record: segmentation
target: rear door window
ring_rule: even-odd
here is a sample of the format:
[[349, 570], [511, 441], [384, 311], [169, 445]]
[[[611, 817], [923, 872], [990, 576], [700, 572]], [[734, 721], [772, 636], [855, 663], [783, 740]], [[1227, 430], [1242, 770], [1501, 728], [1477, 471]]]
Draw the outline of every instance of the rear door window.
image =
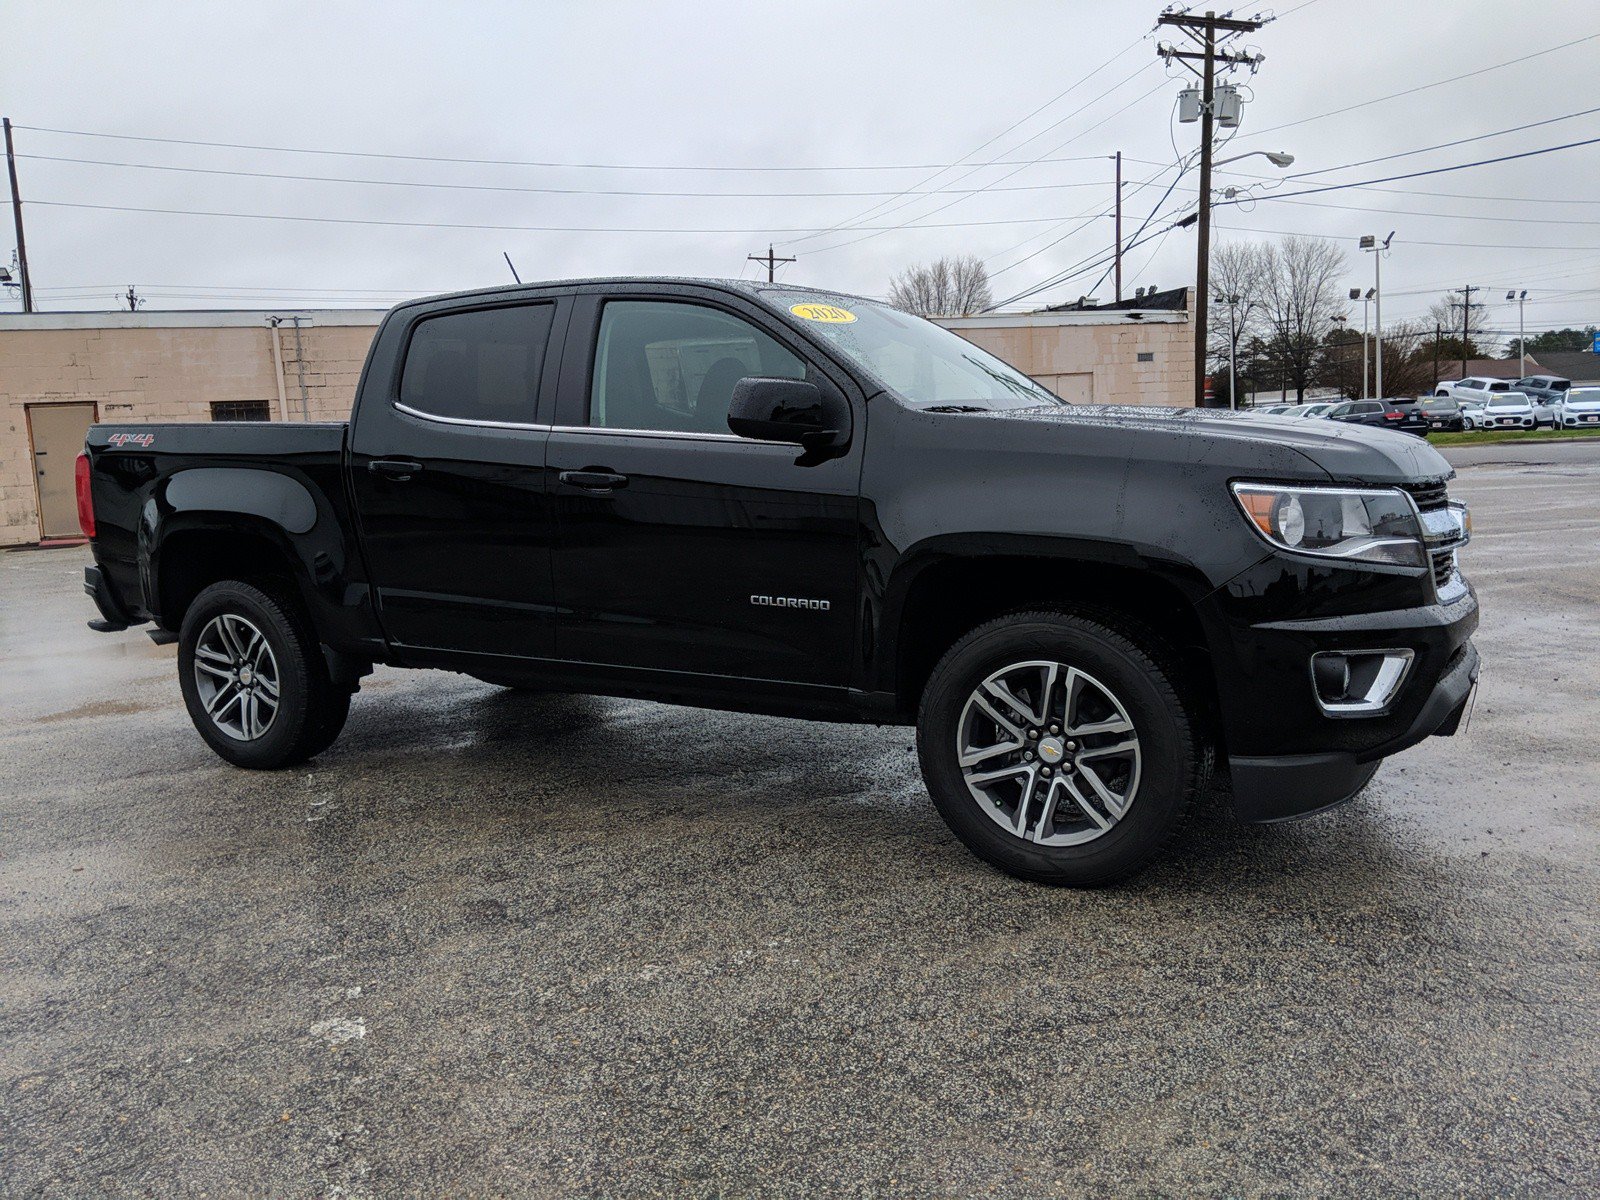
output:
[[421, 320], [413, 331], [402, 370], [399, 403], [422, 415], [467, 422], [528, 424], [534, 422], [538, 390], [555, 307], [551, 302], [449, 313]]

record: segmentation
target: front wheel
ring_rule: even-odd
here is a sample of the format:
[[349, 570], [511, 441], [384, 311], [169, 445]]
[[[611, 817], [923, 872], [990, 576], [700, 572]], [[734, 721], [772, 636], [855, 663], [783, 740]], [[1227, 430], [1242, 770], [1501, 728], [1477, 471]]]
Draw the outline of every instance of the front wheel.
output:
[[1137, 630], [1119, 630], [1085, 617], [1055, 612], [1026, 612], [997, 619], [971, 632], [948, 651], [929, 678], [919, 715], [918, 746], [923, 773], [936, 806], [951, 829], [977, 855], [1018, 878], [1053, 884], [1092, 886], [1113, 882], [1140, 869], [1174, 832], [1188, 803], [1206, 788], [1212, 755], [1197, 725], [1197, 707], [1177, 667], [1158, 640]]
[[232, 579], [206, 587], [188, 608], [180, 629], [178, 661], [182, 694], [197, 732], [220, 757], [242, 768], [270, 769], [298, 764], [328, 748], [343, 727], [350, 695], [331, 680], [318, 642], [296, 597]]

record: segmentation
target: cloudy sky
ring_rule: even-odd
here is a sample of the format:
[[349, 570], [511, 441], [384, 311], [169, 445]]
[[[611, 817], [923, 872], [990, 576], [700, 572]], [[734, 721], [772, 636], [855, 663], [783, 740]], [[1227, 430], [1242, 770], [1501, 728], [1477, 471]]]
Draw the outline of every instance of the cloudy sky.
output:
[[[14, 123], [33, 277], [42, 309], [106, 308], [132, 282], [152, 307], [386, 306], [409, 295], [510, 281], [504, 251], [526, 279], [637, 273], [740, 275], [769, 242], [798, 259], [780, 278], [881, 296], [897, 269], [949, 253], [973, 253], [987, 260], [998, 300], [1063, 276], [1022, 306], [1111, 293], [1101, 265], [1112, 243], [1110, 154], [1125, 154], [1125, 233], [1158, 231], [1194, 205], [1194, 172], [1173, 183], [1177, 158], [1194, 150], [1198, 126], [1177, 123], [1173, 101], [1188, 75], [1156, 57], [1155, 4], [1109, 0], [618, 2], [228, 4], [7, 0], [0, 108]], [[1528, 329], [1600, 321], [1600, 145], [1360, 188], [1302, 193], [1600, 137], [1599, 10], [1592, 0], [1283, 0], [1278, 19], [1240, 43], [1267, 56], [1247, 85], [1243, 125], [1221, 157], [1264, 149], [1295, 154], [1287, 172], [1251, 157], [1217, 183], [1253, 189], [1259, 199], [1217, 213], [1220, 240], [1305, 232], [1337, 239], [1350, 251], [1351, 284], [1370, 284], [1371, 259], [1354, 249], [1360, 233], [1396, 234], [1384, 266], [1385, 320], [1420, 315], [1446, 286], [1482, 285], [1494, 324], [1516, 326], [1505, 290], [1528, 288]], [[1124, 288], [1193, 282], [1194, 232], [1179, 228], [1128, 252]], [[10, 255], [10, 224], [0, 222], [0, 259]]]

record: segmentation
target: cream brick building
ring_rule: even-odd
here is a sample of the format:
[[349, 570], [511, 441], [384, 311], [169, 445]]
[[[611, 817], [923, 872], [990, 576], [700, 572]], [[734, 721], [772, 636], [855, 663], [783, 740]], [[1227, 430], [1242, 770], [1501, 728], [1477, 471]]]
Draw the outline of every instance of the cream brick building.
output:
[[[200, 421], [217, 419], [340, 420], [346, 419], [382, 310], [302, 310], [0, 314], [0, 545], [24, 544], [77, 534], [71, 472], [88, 424]], [[1107, 308], [943, 319], [939, 322], [1038, 379], [1067, 399], [1082, 403], [1189, 404], [1193, 390], [1192, 331], [1186, 311]]]
[[939, 323], [1033, 377], [1066, 400], [1076, 403], [1193, 406], [1194, 399], [1194, 329], [1185, 310], [1110, 307], [935, 319]]
[[283, 420], [341, 420], [347, 417], [359, 375], [382, 310], [302, 310], [273, 311], [0, 314], [0, 545], [24, 544], [76, 532], [76, 517], [63, 517], [60, 488], [68, 485], [83, 429], [92, 421], [124, 423], [194, 421], [235, 418]]

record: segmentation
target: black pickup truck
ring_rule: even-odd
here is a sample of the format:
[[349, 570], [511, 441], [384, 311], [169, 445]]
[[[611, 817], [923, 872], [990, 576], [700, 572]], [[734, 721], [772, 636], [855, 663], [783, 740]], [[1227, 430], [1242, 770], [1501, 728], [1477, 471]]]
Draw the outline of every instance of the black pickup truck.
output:
[[95, 425], [79, 465], [79, 504], [96, 563], [85, 574], [105, 631], [153, 621], [157, 640], [178, 640], [181, 691], [200, 735], [239, 767], [278, 768], [323, 752], [339, 734], [358, 683], [375, 663], [454, 670], [505, 687], [603, 694], [823, 720], [916, 725], [923, 777], [944, 819], [973, 851], [1016, 876], [1056, 883], [1101, 884], [1135, 870], [1163, 843], [1222, 762], [1240, 818], [1264, 822], [1319, 811], [1360, 791], [1384, 757], [1458, 727], [1477, 674], [1477, 599], [1456, 567], [1471, 522], [1445, 492], [1450, 466], [1421, 440], [1382, 430], [1204, 410], [1075, 406], [947, 330], [868, 299], [778, 285], [627, 278], [524, 286], [421, 300], [395, 307], [376, 334], [348, 424]]

